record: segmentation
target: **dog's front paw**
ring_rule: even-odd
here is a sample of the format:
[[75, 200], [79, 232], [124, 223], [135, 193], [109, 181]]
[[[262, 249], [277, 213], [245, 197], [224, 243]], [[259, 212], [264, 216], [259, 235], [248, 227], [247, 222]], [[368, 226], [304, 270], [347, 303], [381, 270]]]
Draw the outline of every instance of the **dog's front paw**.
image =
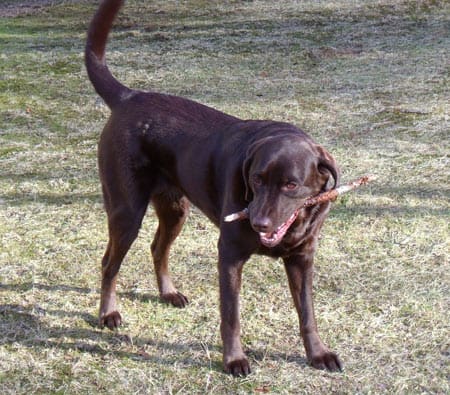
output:
[[105, 326], [111, 330], [114, 330], [118, 328], [122, 323], [122, 319], [120, 313], [117, 311], [113, 311], [113, 312], [106, 314], [100, 316], [99, 323], [100, 328], [104, 328]]
[[309, 358], [309, 363], [315, 368], [323, 370], [327, 370], [331, 372], [342, 371], [343, 369], [343, 365], [336, 353], [329, 351], [325, 351], [318, 355], [315, 355]]
[[177, 291], [178, 292], [162, 294], [161, 298], [163, 302], [171, 304], [176, 307], [182, 308], [186, 307], [186, 306], [189, 302], [186, 296], [185, 296], [181, 293]]
[[226, 373], [231, 374], [234, 376], [246, 376], [251, 373], [251, 371], [249, 363], [246, 357], [241, 359], [238, 359], [225, 364], [224, 369]]

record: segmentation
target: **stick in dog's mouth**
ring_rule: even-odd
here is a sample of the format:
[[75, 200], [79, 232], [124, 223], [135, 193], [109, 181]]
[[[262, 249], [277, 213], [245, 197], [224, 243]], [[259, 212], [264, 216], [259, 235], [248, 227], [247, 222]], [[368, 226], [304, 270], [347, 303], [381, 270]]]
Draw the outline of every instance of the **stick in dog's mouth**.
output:
[[[370, 175], [360, 177], [360, 178], [354, 181], [331, 190], [318, 194], [318, 195], [307, 198], [303, 204], [299, 209], [312, 206], [329, 201], [334, 201], [338, 196], [342, 194], [350, 191], [360, 186], [365, 185], [374, 180], [376, 176]], [[242, 210], [228, 215], [224, 217], [224, 222], [234, 222], [232, 221], [247, 219], [249, 216], [249, 211], [247, 207]]]

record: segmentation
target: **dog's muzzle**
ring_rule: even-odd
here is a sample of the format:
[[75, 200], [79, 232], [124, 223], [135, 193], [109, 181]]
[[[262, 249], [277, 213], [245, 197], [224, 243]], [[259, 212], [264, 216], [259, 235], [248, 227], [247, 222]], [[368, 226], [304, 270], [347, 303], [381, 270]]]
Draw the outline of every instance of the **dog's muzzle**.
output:
[[270, 248], [274, 247], [280, 243], [289, 228], [298, 216], [301, 209], [299, 208], [282, 224], [273, 232], [259, 232], [260, 240], [263, 245]]

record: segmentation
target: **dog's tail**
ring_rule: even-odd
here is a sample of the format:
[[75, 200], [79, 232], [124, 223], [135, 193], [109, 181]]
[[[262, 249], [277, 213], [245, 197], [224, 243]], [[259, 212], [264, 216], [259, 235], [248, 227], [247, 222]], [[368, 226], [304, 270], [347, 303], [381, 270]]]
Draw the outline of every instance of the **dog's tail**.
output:
[[111, 73], [106, 65], [105, 56], [105, 48], [108, 36], [115, 18], [124, 1], [125, 0], [103, 0], [99, 8], [91, 21], [88, 32], [85, 50], [85, 63], [88, 75], [96, 91], [111, 109], [118, 104], [132, 92], [132, 90], [120, 83]]

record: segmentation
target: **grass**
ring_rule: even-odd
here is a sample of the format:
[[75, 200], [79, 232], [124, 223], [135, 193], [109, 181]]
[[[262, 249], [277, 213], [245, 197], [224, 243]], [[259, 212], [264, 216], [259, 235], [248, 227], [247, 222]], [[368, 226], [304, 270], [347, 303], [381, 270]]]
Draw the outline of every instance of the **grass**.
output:
[[187, 2], [130, 0], [121, 14], [108, 49], [109, 64], [117, 76], [128, 85], [186, 96], [243, 118], [271, 118], [299, 124], [334, 154], [341, 166], [345, 181], [370, 172], [378, 175], [378, 182], [336, 202], [324, 229], [316, 261], [315, 302], [320, 331], [325, 341], [341, 356], [346, 366], [342, 375], [312, 370], [307, 364], [281, 263], [256, 256], [245, 267], [242, 300], [242, 336], [255, 373], [237, 380], [222, 373], [216, 265], [217, 230], [195, 208], [172, 251], [172, 267], [176, 282], [192, 303], [183, 311], [159, 303], [148, 250], [156, 224], [150, 209], [139, 237], [122, 266], [119, 286], [120, 306], [126, 324], [115, 334], [96, 328], [101, 259], [106, 243], [106, 226], [96, 168], [96, 143], [109, 112], [96, 97], [84, 71], [82, 54], [87, 23], [95, 7], [90, 1], [60, 1], [0, 19], [0, 393], [309, 393], [450, 393], [449, 138], [449, 2], [440, 1], [271, 1]]

